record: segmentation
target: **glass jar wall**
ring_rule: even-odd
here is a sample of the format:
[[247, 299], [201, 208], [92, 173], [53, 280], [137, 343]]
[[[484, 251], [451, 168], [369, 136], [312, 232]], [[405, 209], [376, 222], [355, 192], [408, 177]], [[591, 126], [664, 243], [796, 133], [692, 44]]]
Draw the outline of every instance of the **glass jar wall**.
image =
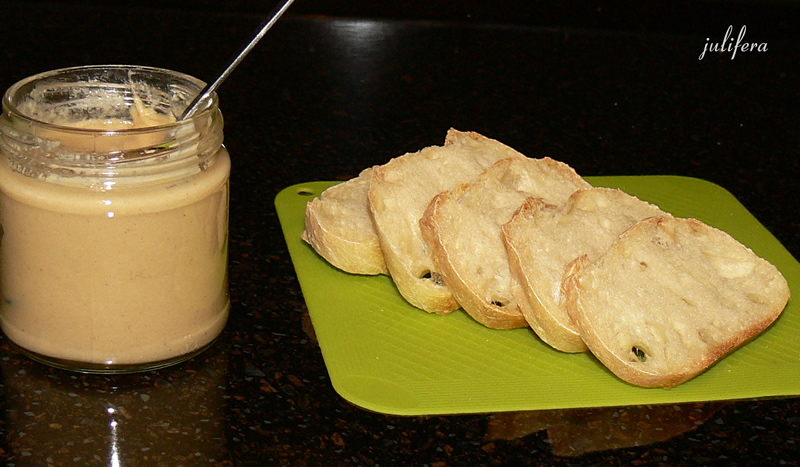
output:
[[30, 357], [58, 367], [89, 372], [131, 372], [163, 367], [189, 358], [210, 345], [226, 325], [229, 308], [227, 284], [227, 244], [229, 156], [222, 143], [224, 126], [215, 95], [190, 119], [175, 121], [203, 85], [198, 79], [168, 70], [129, 66], [93, 66], [57, 70], [27, 78], [11, 87], [4, 96], [0, 133], [0, 291], [0, 324], [7, 337]]

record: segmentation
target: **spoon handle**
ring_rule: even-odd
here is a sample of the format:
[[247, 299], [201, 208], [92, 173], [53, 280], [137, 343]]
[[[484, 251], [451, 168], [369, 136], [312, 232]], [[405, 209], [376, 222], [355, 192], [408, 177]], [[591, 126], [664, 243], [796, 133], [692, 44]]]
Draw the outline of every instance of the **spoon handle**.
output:
[[177, 120], [183, 120], [192, 116], [198, 109], [201, 102], [218, 89], [221, 84], [231, 73], [284, 13], [295, 0], [284, 0], [281, 4], [276, 7], [269, 16], [259, 27], [258, 31], [249, 42], [230, 63], [226, 68], [211, 85], [206, 85], [186, 108]]

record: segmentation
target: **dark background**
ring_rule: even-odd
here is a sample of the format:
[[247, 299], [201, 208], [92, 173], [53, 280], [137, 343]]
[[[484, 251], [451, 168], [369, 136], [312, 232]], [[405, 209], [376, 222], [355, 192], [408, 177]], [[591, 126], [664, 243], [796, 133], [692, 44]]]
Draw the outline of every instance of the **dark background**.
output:
[[[747, 25], [759, 29], [769, 27], [770, 37], [789, 36], [797, 37], [796, 21], [789, 13], [797, 11], [797, 2], [790, 0], [766, 0], [758, 1], [736, 0], [684, 0], [664, 2], [552, 0], [540, 1], [508, 0], [437, 0], [365, 1], [297, 0], [291, 8], [291, 14], [349, 17], [362, 17], [407, 20], [425, 20], [511, 24], [532, 26], [603, 29], [617, 31], [652, 32], [657, 31], [677, 33], [709, 34], [736, 22], [746, 21]], [[202, 11], [209, 14], [242, 13], [265, 14], [278, 2], [271, 1], [223, 0], [145, 0], [135, 2], [135, 8], [173, 9]], [[110, 0], [64, 0], [60, 3], [94, 6], [130, 6], [131, 2]]]

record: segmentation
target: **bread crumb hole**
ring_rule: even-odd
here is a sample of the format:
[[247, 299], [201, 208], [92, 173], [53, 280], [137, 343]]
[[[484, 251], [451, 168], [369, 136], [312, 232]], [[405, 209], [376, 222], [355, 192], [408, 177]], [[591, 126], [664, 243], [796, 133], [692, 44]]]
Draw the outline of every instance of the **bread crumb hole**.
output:
[[446, 286], [443, 277], [439, 274], [433, 271], [428, 270], [423, 273], [420, 277], [422, 279], [431, 280], [435, 285], [440, 286]]
[[638, 346], [632, 346], [631, 350], [634, 356], [641, 362], [646, 362], [648, 356], [645, 350]]

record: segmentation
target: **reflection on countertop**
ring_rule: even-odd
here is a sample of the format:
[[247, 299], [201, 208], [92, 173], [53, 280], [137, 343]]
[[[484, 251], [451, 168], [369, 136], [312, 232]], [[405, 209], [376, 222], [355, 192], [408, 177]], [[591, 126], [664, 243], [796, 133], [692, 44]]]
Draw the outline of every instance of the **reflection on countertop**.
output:
[[606, 407], [587, 409], [553, 410], [502, 413], [490, 415], [485, 441], [514, 440], [546, 429], [555, 456], [578, 456], [590, 452], [644, 446], [668, 440], [681, 434], [694, 430], [711, 418], [725, 404], [721, 402], [706, 403], [657, 405], [620, 407]]
[[48, 367], [28, 360], [11, 348], [4, 339], [0, 361], [5, 415], [2, 423], [6, 430], [5, 449], [11, 465], [62, 465], [67, 462], [113, 465], [127, 465], [131, 462], [152, 464], [193, 464], [201, 460], [214, 465], [227, 459], [227, 407], [228, 350], [223, 342], [218, 342], [203, 354], [177, 368], [139, 375], [135, 379], [125, 375], [95, 375], [74, 373]]

